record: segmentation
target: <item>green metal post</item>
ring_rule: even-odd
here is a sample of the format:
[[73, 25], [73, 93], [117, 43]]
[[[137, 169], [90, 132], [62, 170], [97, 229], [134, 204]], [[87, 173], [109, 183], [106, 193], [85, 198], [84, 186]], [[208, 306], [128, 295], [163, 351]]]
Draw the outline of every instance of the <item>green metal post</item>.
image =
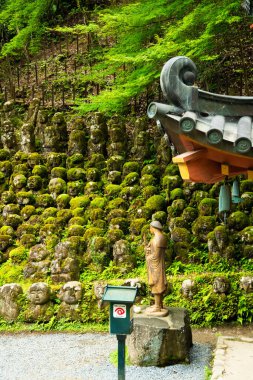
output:
[[118, 345], [118, 380], [125, 380], [125, 345], [126, 335], [117, 335]]

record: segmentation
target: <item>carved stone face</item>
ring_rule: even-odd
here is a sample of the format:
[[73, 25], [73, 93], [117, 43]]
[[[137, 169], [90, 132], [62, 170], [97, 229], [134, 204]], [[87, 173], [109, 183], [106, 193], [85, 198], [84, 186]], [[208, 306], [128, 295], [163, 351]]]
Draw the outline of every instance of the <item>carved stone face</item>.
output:
[[228, 279], [227, 279], [223, 277], [216, 277], [213, 284], [213, 289], [215, 293], [220, 294], [224, 294], [228, 293], [230, 286]]
[[247, 276], [243, 276], [240, 280], [240, 288], [244, 290], [246, 293], [250, 293], [253, 292], [253, 277]]
[[46, 283], [40, 282], [37, 283], [34, 283], [28, 290], [28, 298], [32, 304], [38, 305], [42, 305], [50, 301], [50, 290], [49, 286]]
[[113, 247], [113, 255], [116, 265], [118, 265], [122, 263], [128, 262], [130, 254], [130, 249], [127, 241], [123, 240], [120, 240], [116, 242]]
[[228, 243], [228, 238], [227, 233], [225, 229], [224, 230], [218, 229], [219, 230], [215, 230], [215, 236], [217, 243], [218, 246], [220, 250], [224, 249], [224, 248]]
[[194, 288], [195, 284], [193, 280], [187, 279], [188, 280], [184, 280], [181, 287], [181, 292], [184, 297], [188, 299], [192, 299], [193, 297], [194, 292]]
[[61, 289], [60, 288], [59, 297], [60, 299], [67, 304], [72, 305], [76, 304], [81, 301], [82, 295], [82, 286], [80, 282], [76, 281], [70, 281], [63, 285]]
[[21, 189], [25, 186], [27, 181], [25, 176], [21, 174], [16, 175], [13, 179], [13, 184], [16, 189]]

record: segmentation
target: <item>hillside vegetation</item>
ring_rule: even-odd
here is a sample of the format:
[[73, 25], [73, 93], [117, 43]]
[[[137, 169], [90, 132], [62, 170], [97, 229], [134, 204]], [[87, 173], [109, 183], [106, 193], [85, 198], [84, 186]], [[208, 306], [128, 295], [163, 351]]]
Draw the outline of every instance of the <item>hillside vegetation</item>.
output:
[[[228, 321], [251, 322], [253, 314], [253, 293], [244, 291], [240, 283], [241, 277], [252, 276], [253, 264], [253, 181], [240, 177], [241, 204], [233, 205], [226, 224], [218, 213], [218, 197], [220, 184], [211, 185], [190, 183], [183, 183], [177, 167], [170, 162], [175, 150], [159, 134], [155, 126], [145, 115], [148, 101], [162, 99], [158, 81], [162, 65], [174, 55], [186, 55], [193, 59], [199, 70], [199, 86], [210, 91], [240, 95], [252, 95], [252, 38], [251, 21], [241, 6], [241, 1], [167, 1], [163, 0], [125, 1], [35, 1], [4, 0], [0, 6], [1, 50], [0, 73], [0, 132], [1, 137], [0, 158], [0, 284], [19, 283], [19, 313], [8, 321], [47, 322], [47, 328], [55, 328], [57, 321], [75, 321], [103, 323], [107, 320], [107, 312], [98, 308], [97, 302], [106, 283], [122, 285], [130, 278], [137, 278], [140, 285], [138, 303], [147, 304], [151, 296], [147, 288], [144, 248], [150, 238], [149, 227], [150, 220], [160, 220], [170, 241], [166, 256], [166, 269], [170, 287], [165, 299], [166, 305], [187, 307], [193, 324], [206, 325]], [[45, 313], [35, 317], [26, 294], [32, 283], [45, 282], [51, 289], [50, 304]], [[63, 284], [70, 281], [81, 281], [83, 294], [76, 307], [66, 309], [61, 295]], [[193, 298], [183, 298], [180, 289], [184, 279], [194, 280]], [[227, 284], [224, 293], [215, 293], [213, 286], [217, 277]], [[3, 328], [7, 328], [6, 322], [2, 321]]]

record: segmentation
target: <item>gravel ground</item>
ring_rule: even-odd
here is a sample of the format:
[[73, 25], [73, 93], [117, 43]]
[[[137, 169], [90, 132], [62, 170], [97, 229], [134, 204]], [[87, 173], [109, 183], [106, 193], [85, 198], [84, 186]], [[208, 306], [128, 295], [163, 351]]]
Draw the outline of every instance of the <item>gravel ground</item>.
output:
[[[25, 333], [23, 334], [0, 334], [0, 380], [112, 380], [117, 379], [117, 370], [109, 361], [109, 354], [117, 349], [117, 337], [106, 334], [68, 334], [64, 333], [44, 334]], [[191, 350], [191, 363], [188, 365], [174, 365], [163, 368], [151, 367], [144, 368], [133, 366], [126, 366], [126, 380], [148, 380], [152, 378], [158, 380], [204, 380], [204, 370], [211, 358], [212, 351], [210, 345], [195, 343]]]

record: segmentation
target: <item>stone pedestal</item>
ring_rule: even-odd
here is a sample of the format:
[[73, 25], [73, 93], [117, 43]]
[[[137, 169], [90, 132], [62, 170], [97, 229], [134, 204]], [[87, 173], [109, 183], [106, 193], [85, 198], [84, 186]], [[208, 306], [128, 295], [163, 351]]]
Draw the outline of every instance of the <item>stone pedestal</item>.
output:
[[145, 309], [142, 309], [142, 313], [134, 314], [133, 323], [133, 333], [127, 337], [127, 343], [130, 362], [135, 365], [142, 366], [164, 366], [181, 362], [189, 362], [189, 351], [192, 344], [192, 336], [188, 313], [186, 309], [182, 308], [168, 308], [169, 314], [164, 317], [151, 316], [145, 314]]

